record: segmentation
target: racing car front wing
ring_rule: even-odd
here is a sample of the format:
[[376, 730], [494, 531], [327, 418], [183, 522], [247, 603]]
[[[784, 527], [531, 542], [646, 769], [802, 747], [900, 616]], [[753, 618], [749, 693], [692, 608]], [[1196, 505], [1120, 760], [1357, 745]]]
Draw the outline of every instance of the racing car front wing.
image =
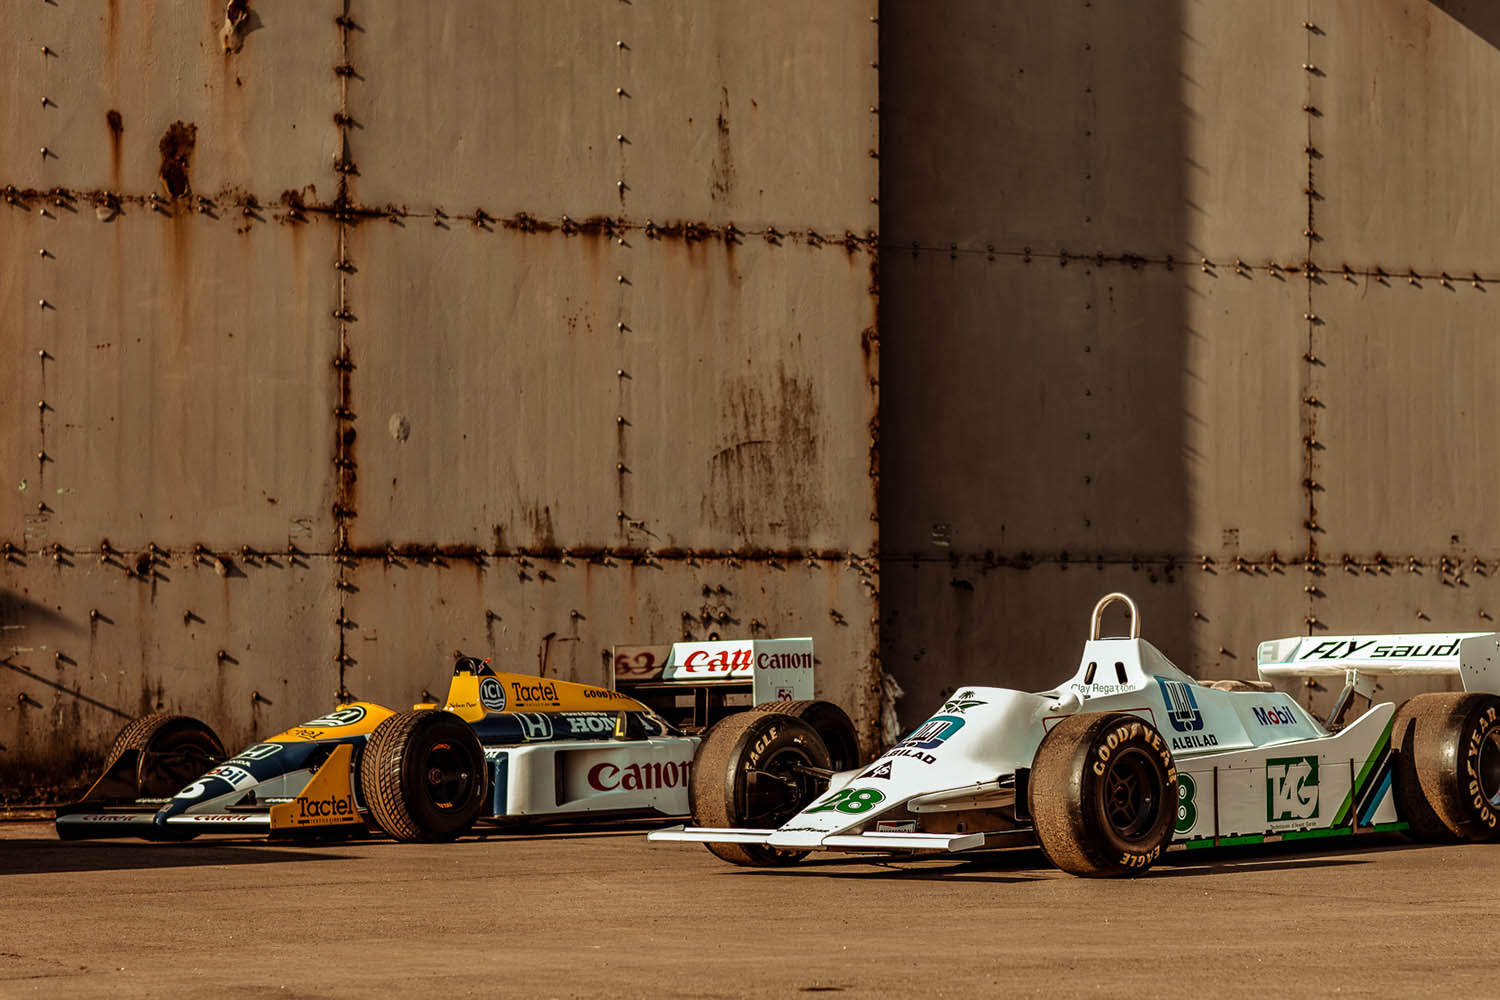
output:
[[171, 834], [153, 837], [153, 832], [161, 833], [163, 825], [174, 831], [181, 830], [184, 837], [206, 832], [260, 834], [271, 830], [271, 818], [267, 812], [258, 812], [175, 815], [159, 820], [155, 813], [112, 811], [63, 813], [56, 818], [59, 839], [111, 838], [179, 839]]
[[872, 831], [855, 834], [811, 836], [804, 841], [795, 837], [796, 831], [774, 830], [675, 826], [649, 833], [648, 840], [656, 842], [681, 842], [762, 844], [779, 849], [829, 849], [842, 851], [883, 853], [917, 851], [956, 852], [987, 847], [1007, 847], [1033, 842], [1028, 831], [995, 831], [953, 834], [883, 831]]

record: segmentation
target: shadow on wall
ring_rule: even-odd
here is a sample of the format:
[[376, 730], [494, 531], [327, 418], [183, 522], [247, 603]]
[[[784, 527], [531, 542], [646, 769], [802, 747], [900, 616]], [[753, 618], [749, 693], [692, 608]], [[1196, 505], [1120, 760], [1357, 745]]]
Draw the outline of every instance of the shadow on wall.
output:
[[[1191, 606], [1181, 575], [1189, 516], [1184, 470], [1185, 268], [1159, 264], [1188, 244], [1179, 3], [1060, 5], [982, 0], [881, 5], [881, 586], [883, 663], [907, 691], [899, 707], [904, 725], [919, 720], [960, 683], [1042, 689], [1060, 682], [1075, 670], [1094, 600], [1110, 590], [1125, 590], [1141, 603], [1146, 636], [1175, 659], [1188, 655]], [[1123, 634], [1127, 626], [1111, 613], [1106, 634]]]
[[1431, 5], [1461, 24], [1493, 46], [1500, 47], [1500, 7], [1491, 0], [1430, 0]]

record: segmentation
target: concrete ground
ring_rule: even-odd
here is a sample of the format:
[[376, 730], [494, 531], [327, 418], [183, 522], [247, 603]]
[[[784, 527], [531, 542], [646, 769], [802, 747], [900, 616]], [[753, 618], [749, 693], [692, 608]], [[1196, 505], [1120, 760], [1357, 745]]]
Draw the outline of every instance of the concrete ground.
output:
[[1234, 997], [1490, 994], [1500, 912], [1500, 846], [1417, 847], [1398, 840], [1361, 841], [1334, 851], [1175, 853], [1141, 880], [1080, 880], [1050, 870], [1036, 850], [937, 860], [860, 863], [826, 854], [787, 871], [753, 871], [727, 866], [694, 845], [647, 845], [642, 836], [653, 823], [569, 828], [427, 846], [375, 841], [305, 847], [206, 839], [179, 845], [132, 842], [58, 842], [49, 823], [0, 823], [0, 996], [359, 998], [374, 995], [562, 997], [727, 997], [820, 994], [964, 997], [982, 995]]

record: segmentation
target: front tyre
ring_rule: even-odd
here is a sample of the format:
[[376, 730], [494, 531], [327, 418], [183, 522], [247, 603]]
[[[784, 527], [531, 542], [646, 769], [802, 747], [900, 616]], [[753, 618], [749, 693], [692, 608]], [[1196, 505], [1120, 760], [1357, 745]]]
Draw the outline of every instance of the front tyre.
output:
[[415, 710], [394, 714], [376, 727], [364, 748], [360, 769], [360, 784], [365, 804], [379, 828], [396, 840], [431, 842], [452, 840], [471, 829], [483, 806], [486, 789], [485, 763], [482, 748], [472, 728], [455, 714], [437, 710]]
[[1094, 877], [1141, 874], [1156, 862], [1172, 837], [1176, 816], [1178, 778], [1167, 742], [1151, 724], [1135, 716], [1118, 713], [1093, 713], [1069, 717], [1056, 725], [1042, 740], [1031, 769], [1029, 807], [1042, 851], [1056, 867], [1077, 876]]
[[[807, 723], [791, 715], [753, 711], [731, 715], [711, 727], [698, 751], [690, 783], [690, 802], [695, 825], [714, 828], [777, 829], [820, 795], [827, 782], [799, 768], [830, 769], [829, 751], [816, 731]], [[805, 857], [806, 851], [785, 851], [758, 844], [706, 843], [707, 850], [728, 862], [742, 866], [775, 867], [793, 864]]]

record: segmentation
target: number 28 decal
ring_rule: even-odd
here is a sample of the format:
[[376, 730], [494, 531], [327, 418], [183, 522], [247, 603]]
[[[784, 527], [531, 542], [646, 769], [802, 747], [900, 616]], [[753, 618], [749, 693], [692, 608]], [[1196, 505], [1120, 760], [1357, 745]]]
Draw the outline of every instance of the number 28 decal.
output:
[[805, 810], [808, 814], [829, 811], [837, 811], [848, 814], [857, 814], [866, 812], [885, 799], [885, 794], [873, 788], [859, 789], [844, 788], [835, 793], [832, 797], [820, 804]]

